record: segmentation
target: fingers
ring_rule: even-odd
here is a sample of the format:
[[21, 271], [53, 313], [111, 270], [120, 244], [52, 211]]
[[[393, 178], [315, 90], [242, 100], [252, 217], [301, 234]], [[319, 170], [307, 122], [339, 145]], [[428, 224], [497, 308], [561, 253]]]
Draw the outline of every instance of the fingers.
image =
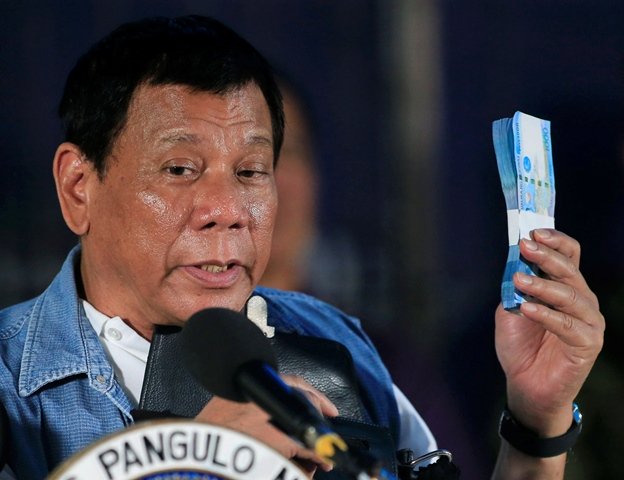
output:
[[519, 272], [514, 275], [514, 284], [517, 289], [530, 296], [555, 309], [582, 319], [587, 323], [593, 324], [596, 319], [594, 314], [598, 311], [597, 303], [592, 296], [588, 295], [585, 289], [580, 290], [574, 286], [566, 284], [561, 282], [528, 275]]
[[573, 279], [580, 274], [578, 263], [580, 258], [573, 258], [562, 252], [536, 241], [525, 239], [520, 240], [520, 250], [523, 257], [530, 262], [538, 265], [541, 270], [553, 278], [564, 280], [565, 279]]
[[318, 468], [326, 472], [333, 470], [333, 466], [311, 450], [302, 448], [297, 448], [295, 454], [290, 457], [297, 462], [302, 469], [310, 474], [314, 474], [315, 470]]
[[527, 275], [519, 272], [514, 275], [514, 284], [517, 289], [524, 293], [561, 312], [583, 320], [586, 324], [597, 326], [604, 323], [604, 320], [598, 309], [598, 302], [595, 295], [587, 288], [578, 289], [577, 287], [553, 280]]
[[250, 430], [257, 425], [268, 424], [269, 419], [269, 415], [254, 404], [250, 403], [241, 403], [214, 396], [199, 413], [196, 417], [197, 420], [212, 424], [225, 426], [243, 432]]
[[526, 260], [535, 264], [545, 273], [546, 278], [531, 276], [520, 273], [514, 274], [514, 284], [518, 290], [536, 299], [538, 302], [525, 302], [519, 310], [528, 318], [539, 323], [570, 345], [601, 345], [604, 328], [604, 318], [599, 310], [598, 300], [587, 284], [579, 269], [580, 257], [580, 245], [576, 240], [558, 231], [550, 229], [539, 229], [531, 232], [532, 240], [523, 239], [520, 243], [521, 253]]
[[331, 470], [331, 465], [325, 463], [323, 459], [312, 451], [307, 449], [276, 428], [270, 423], [268, 414], [252, 403], [238, 403], [214, 396], [197, 416], [197, 420], [221, 426], [242, 432], [259, 440], [275, 449], [287, 458], [297, 459], [307, 471], [313, 473], [317, 466], [326, 471]]
[[517, 273], [514, 277], [514, 283], [519, 290], [544, 302], [547, 305], [542, 305], [532, 302], [525, 302], [520, 307], [521, 313], [531, 320], [538, 322], [547, 330], [554, 334], [567, 344], [579, 347], [589, 347], [593, 350], [600, 350], [602, 346], [602, 341], [605, 324], [604, 318], [597, 307], [597, 302], [588, 295], [580, 295], [575, 287], [554, 281]]
[[575, 287], [576, 293], [589, 298], [598, 308], [598, 300], [588, 286], [579, 269], [580, 255], [580, 247], [577, 241], [566, 235], [555, 230], [540, 229], [532, 232], [533, 240], [522, 239], [520, 243], [521, 255], [528, 261], [535, 264], [551, 279]]
[[561, 232], [554, 229], [536, 229], [531, 232], [532, 239], [554, 250], [558, 251], [563, 255], [572, 260], [577, 268], [579, 267], [580, 255], [581, 250], [579, 242], [573, 238]]
[[293, 387], [297, 388], [300, 392], [304, 394], [307, 398], [324, 416], [333, 417], [337, 416], [339, 412], [337, 408], [328, 397], [300, 377], [289, 375], [283, 375], [282, 377], [284, 381]]
[[520, 312], [527, 318], [539, 323], [547, 330], [555, 335], [567, 344], [576, 347], [586, 347], [593, 351], [598, 351], [602, 348], [604, 325], [604, 320], [600, 314], [594, 315], [592, 312], [592, 322], [587, 321], [587, 317], [576, 317], [568, 313], [550, 308], [546, 306], [530, 302], [525, 302], [520, 307]]

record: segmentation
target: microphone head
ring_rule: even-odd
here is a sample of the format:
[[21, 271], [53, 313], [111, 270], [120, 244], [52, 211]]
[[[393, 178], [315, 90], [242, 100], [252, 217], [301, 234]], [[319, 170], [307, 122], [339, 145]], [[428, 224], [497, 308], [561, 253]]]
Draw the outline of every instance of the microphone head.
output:
[[198, 382], [215, 395], [238, 402], [244, 402], [248, 400], [236, 384], [236, 372], [244, 365], [252, 361], [262, 361], [277, 370], [277, 361], [270, 343], [258, 327], [241, 313], [222, 308], [208, 308], [191, 316], [182, 330], [181, 337], [183, 357], [183, 363]]

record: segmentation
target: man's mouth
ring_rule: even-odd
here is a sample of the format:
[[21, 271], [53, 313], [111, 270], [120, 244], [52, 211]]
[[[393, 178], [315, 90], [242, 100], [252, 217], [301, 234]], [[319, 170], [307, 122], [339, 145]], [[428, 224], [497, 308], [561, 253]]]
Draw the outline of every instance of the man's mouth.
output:
[[190, 264], [183, 266], [183, 270], [201, 284], [202, 288], [228, 288], [240, 281], [245, 274], [245, 268], [237, 260], [227, 261], [221, 261], [214, 259], [205, 261], [207, 263], [200, 263]]
[[205, 265], [201, 265], [198, 267], [204, 271], [212, 273], [219, 273], [227, 271], [230, 266], [231, 265], [224, 265], [204, 264]]

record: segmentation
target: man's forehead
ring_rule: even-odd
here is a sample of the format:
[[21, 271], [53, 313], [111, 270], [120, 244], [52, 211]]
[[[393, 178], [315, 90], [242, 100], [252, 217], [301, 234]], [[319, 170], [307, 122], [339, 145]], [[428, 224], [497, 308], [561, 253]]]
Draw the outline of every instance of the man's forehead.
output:
[[192, 85], [171, 83], [161, 84], [142, 83], [136, 87], [131, 98], [131, 104], [145, 101], [152, 102], [158, 99], [165, 104], [173, 108], [179, 106], [183, 99], [196, 97], [209, 98], [213, 98], [218, 101], [228, 99], [233, 101], [246, 103], [251, 102], [259, 104], [269, 109], [265, 96], [259, 86], [254, 81], [243, 85], [229, 88], [221, 92], [215, 92], [208, 89], [203, 89]]
[[[196, 145], [202, 143], [203, 139], [200, 135], [188, 132], [182, 128], [163, 132], [158, 140], [158, 143], [165, 145], [187, 144]], [[260, 132], [251, 132], [244, 137], [242, 144], [246, 146], [255, 146], [253, 145], [265, 146], [271, 148], [273, 147], [273, 143], [270, 137]]]
[[137, 129], [144, 135], [150, 136], [157, 135], [159, 143], [197, 143], [199, 139], [196, 133], [190, 132], [186, 127], [192, 122], [204, 123], [224, 127], [251, 124], [268, 131], [251, 135], [246, 141], [273, 143], [269, 107], [258, 85], [251, 83], [224, 93], [215, 93], [198, 89], [185, 85], [172, 84], [160, 85], [141, 85], [134, 93], [128, 113], [126, 128]]

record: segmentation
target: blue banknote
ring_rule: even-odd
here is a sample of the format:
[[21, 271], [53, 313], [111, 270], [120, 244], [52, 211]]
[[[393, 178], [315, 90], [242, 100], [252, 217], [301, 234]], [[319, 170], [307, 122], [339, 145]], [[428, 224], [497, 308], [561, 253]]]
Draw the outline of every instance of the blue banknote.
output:
[[530, 238], [530, 231], [537, 228], [554, 228], [555, 186], [550, 129], [550, 122], [517, 111], [512, 118], [504, 118], [493, 122], [492, 131], [497, 163], [507, 209], [509, 250], [501, 287], [501, 299], [504, 308], [510, 310], [516, 309], [526, 300], [525, 296], [514, 287], [512, 277], [518, 271], [533, 275], [540, 274], [535, 265], [529, 263], [520, 255], [519, 242], [521, 238]]

